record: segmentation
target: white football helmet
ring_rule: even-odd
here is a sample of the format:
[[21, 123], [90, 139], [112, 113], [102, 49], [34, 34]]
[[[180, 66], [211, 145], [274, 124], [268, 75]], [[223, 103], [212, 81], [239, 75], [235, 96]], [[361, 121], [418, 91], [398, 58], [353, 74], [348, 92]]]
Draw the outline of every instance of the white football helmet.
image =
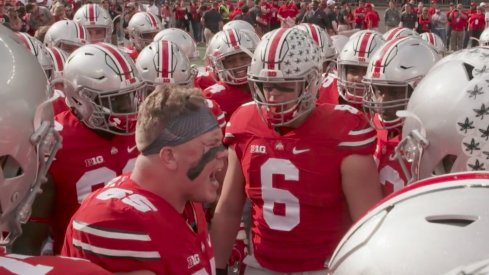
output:
[[339, 53], [341, 52], [343, 48], [349, 40], [349, 37], [348, 37], [344, 35], [333, 35], [329, 38], [331, 38], [333, 47], [334, 47], [337, 53]]
[[83, 46], [71, 54], [65, 65], [64, 72], [64, 79], [71, 83], [74, 89], [64, 89], [69, 106], [74, 109], [78, 117], [82, 121], [90, 128], [120, 135], [129, 135], [134, 134], [138, 108], [145, 96], [145, 87], [132, 60], [116, 47], [107, 43], [98, 43]]
[[196, 70], [192, 68], [189, 60], [179, 47], [171, 41], [161, 40], [160, 41], [154, 42], [144, 48], [139, 55], [136, 61], [136, 66], [141, 76], [142, 80], [146, 82], [149, 90], [154, 90], [155, 86], [170, 83], [187, 86], [189, 85], [193, 85], [193, 79], [196, 73]]
[[486, 28], [481, 34], [479, 38], [479, 45], [482, 46], [489, 46], [489, 28]]
[[247, 32], [247, 33], [255, 42], [257, 44], [260, 42], [260, 38], [256, 32], [256, 31], [253, 26], [249, 23], [243, 20], [231, 20], [223, 26], [223, 31], [229, 30], [230, 29], [234, 29], [243, 32]]
[[330, 70], [330, 65], [334, 61], [337, 55], [336, 49], [334, 47], [331, 39], [325, 30], [315, 24], [307, 23], [302, 23], [294, 27], [307, 33], [313, 40], [317, 44], [321, 51], [321, 55], [323, 66], [323, 72], [326, 73]]
[[249, 64], [242, 65], [231, 68], [226, 68], [224, 64], [225, 59], [233, 55], [241, 53], [245, 53], [250, 56], [250, 61], [257, 44], [255, 40], [249, 37], [248, 32], [241, 32], [234, 29], [230, 29], [226, 31], [221, 31], [215, 34], [209, 43], [207, 48], [206, 55], [214, 71], [218, 76], [221, 81], [234, 85], [242, 85], [247, 83], [247, 76], [246, 71], [249, 65]]
[[489, 88], [487, 84], [489, 80], [489, 48], [477, 47], [461, 51], [456, 59], [448, 57], [450, 61], [442, 61], [444, 66], [436, 66], [428, 73], [418, 85], [411, 96], [406, 111], [398, 113], [399, 117], [405, 117], [402, 133], [402, 139], [396, 149], [396, 156], [399, 160], [409, 182], [429, 177], [433, 175], [465, 171], [487, 170], [489, 166], [487, 157], [489, 149], [488, 135], [489, 115]]
[[[434, 64], [441, 59], [441, 55], [430, 45], [421, 39], [412, 37], [403, 37], [391, 40], [383, 45], [374, 55], [370, 60], [363, 82], [367, 85], [367, 89], [364, 95], [362, 104], [365, 112], [370, 121], [371, 125], [379, 129], [390, 129], [398, 127], [402, 125], [402, 120], [396, 116], [396, 111], [405, 110], [410, 96], [417, 85], [428, 72]], [[375, 123], [375, 118], [378, 113], [379, 117], [379, 123]]]
[[408, 36], [412, 36], [419, 37], [419, 34], [415, 31], [411, 29], [407, 28], [397, 27], [390, 30], [383, 34], [383, 37], [386, 42], [396, 38], [404, 37]]
[[18, 32], [17, 35], [22, 43], [37, 59], [39, 63], [43, 69], [48, 79], [52, 78], [54, 66], [51, 58], [44, 44], [35, 38], [28, 34], [23, 32]]
[[[404, 189], [383, 201], [371, 210], [350, 229], [337, 247], [328, 265], [331, 274], [339, 275], [364, 274], [394, 274], [398, 275], [425, 274], [443, 274], [458, 266], [487, 258], [489, 238], [487, 231], [489, 224], [489, 173], [466, 172], [457, 174], [450, 174], [421, 181]], [[460, 274], [484, 274], [476, 273], [459, 273]]]
[[176, 28], [169, 28], [161, 31], [156, 34], [153, 41], [167, 40], [177, 44], [180, 48], [191, 61], [199, 57], [199, 53], [197, 49], [197, 45], [191, 36], [186, 32], [180, 29]]
[[[306, 33], [295, 28], [280, 28], [274, 31], [265, 34], [255, 50], [251, 64], [248, 70], [248, 79], [254, 100], [263, 119], [271, 127], [277, 127], [289, 125], [301, 117], [308, 114], [314, 109], [321, 78], [321, 51], [314, 42]], [[295, 99], [285, 102], [270, 102], [265, 93], [276, 90], [282, 92], [286, 89], [298, 94]], [[283, 87], [286, 85], [295, 86], [295, 88]]]
[[156, 34], [162, 29], [162, 25], [160, 19], [154, 15], [148, 12], [138, 12], [132, 16], [128, 24], [128, 29], [131, 34], [131, 40], [137, 49], [141, 50], [152, 42]]
[[377, 32], [365, 30], [357, 33], [352, 36], [343, 48], [337, 59], [338, 89], [339, 95], [348, 103], [356, 106], [361, 107], [362, 97], [365, 92], [365, 85], [361, 82], [361, 78], [358, 76], [358, 82], [350, 81], [346, 78], [349, 70], [355, 70], [362, 71], [366, 70], [368, 63], [374, 54], [385, 42], [381, 36]]
[[53, 79], [56, 79], [63, 76], [64, 65], [69, 55], [64, 51], [60, 49], [55, 47], [50, 47], [52, 48], [47, 48], [47, 50], [54, 64]]
[[79, 47], [88, 43], [88, 33], [87, 29], [83, 25], [72, 20], [62, 20], [57, 22], [50, 26], [46, 34], [44, 39], [44, 43], [49, 47], [57, 47], [69, 53], [71, 53]]
[[25, 49], [15, 34], [2, 25], [0, 29], [0, 59], [2, 63], [0, 67], [0, 133], [0, 191], [0, 232], [0, 246], [11, 245], [16, 238], [22, 234], [21, 224], [27, 223], [30, 217], [32, 204], [37, 196], [41, 191], [41, 185], [46, 179], [46, 174], [56, 152], [60, 148], [61, 139], [54, 127], [52, 105], [49, 99], [50, 94], [48, 81], [41, 67], [34, 57]]
[[436, 34], [431, 32], [425, 32], [420, 35], [421, 39], [425, 40], [426, 41], [436, 49], [440, 54], [444, 55], [446, 52], [446, 47], [444, 43], [440, 37]]
[[77, 10], [73, 18], [74, 21], [80, 23], [85, 26], [89, 33], [89, 43], [105, 42], [110, 43], [113, 30], [113, 23], [111, 17], [107, 11], [100, 5], [96, 4], [85, 4]]

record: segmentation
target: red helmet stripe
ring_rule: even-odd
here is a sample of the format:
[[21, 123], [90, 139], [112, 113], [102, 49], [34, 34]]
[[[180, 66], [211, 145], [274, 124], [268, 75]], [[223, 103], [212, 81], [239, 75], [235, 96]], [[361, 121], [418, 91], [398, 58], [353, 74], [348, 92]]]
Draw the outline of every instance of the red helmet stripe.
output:
[[405, 38], [400, 38], [391, 40], [389, 41], [385, 44], [383, 46], [380, 50], [378, 57], [374, 62], [373, 75], [379, 75], [382, 67], [386, 58], [390, 53], [392, 49], [396, 47], [399, 43], [407, 39], [407, 37], [403, 37]]
[[78, 37], [82, 40], [86, 40], [86, 36], [84, 26], [79, 23], [75, 23], [77, 28]]
[[367, 47], [369, 44], [369, 42], [373, 36], [374, 35], [370, 32], [367, 32], [363, 34], [361, 39], [360, 41], [360, 45], [358, 55], [359, 59], [361, 59], [365, 60], [365, 58]]
[[321, 42], [322, 42], [319, 38], [319, 34], [317, 28], [316, 30], [316, 26], [312, 24], [308, 24], [308, 28], [311, 36], [314, 41], [320, 46], [318, 47], [322, 47]]
[[393, 29], [392, 29], [388, 36], [386, 40], [389, 41], [394, 38], [397, 37], [398, 33], [402, 31], [402, 28], [398, 27], [397, 27]]
[[95, 5], [93, 4], [88, 4], [88, 8], [87, 6], [88, 12], [88, 19], [90, 23], [95, 23]]
[[56, 71], [61, 72], [64, 70], [64, 61], [62, 55], [57, 48], [51, 48], [52, 55], [54, 62], [56, 70]]
[[132, 68], [126, 59], [118, 50], [111, 45], [104, 43], [98, 43], [94, 45], [97, 46], [101, 48], [107, 53], [113, 58], [116, 64], [119, 68], [122, 75], [124, 76], [125, 80], [130, 81], [128, 82], [132, 83], [136, 82], [136, 80], [132, 70]]
[[161, 78], [168, 78], [169, 76], [169, 58], [170, 60], [169, 51], [169, 42], [165, 40], [160, 40], [160, 46], [159, 44], [160, 52], [160, 59], [161, 57], [160, 64]]
[[149, 18], [149, 20], [151, 24], [154, 28], [158, 28], [158, 25], [156, 20], [152, 14], [148, 12], [147, 14]]
[[434, 37], [432, 33], [427, 33], [429, 42], [430, 44], [435, 45], [435, 41]]
[[276, 69], [275, 66], [277, 65], [275, 59], [276, 61], [276, 55], [278, 48], [279, 43], [283, 40], [284, 33], [288, 31], [290, 29], [284, 28], [280, 28], [273, 36], [270, 41], [269, 45], [267, 45], [268, 49], [267, 60], [268, 65], [267, 66], [268, 69], [272, 70]]
[[231, 47], [235, 48], [239, 46], [238, 43], [237, 36], [234, 29], [230, 29], [226, 31], [226, 35], [228, 40], [231, 45]]

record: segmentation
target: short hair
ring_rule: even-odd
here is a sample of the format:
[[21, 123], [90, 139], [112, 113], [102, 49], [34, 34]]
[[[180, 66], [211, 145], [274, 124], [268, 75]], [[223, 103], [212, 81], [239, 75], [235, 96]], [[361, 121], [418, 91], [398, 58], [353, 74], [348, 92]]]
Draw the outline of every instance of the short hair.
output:
[[136, 144], [139, 151], [142, 151], [154, 142], [165, 128], [173, 120], [193, 112], [197, 112], [203, 107], [208, 108], [205, 99], [199, 89], [185, 87], [177, 85], [160, 85], [147, 97], [141, 105], [139, 110], [135, 136], [136, 136]]

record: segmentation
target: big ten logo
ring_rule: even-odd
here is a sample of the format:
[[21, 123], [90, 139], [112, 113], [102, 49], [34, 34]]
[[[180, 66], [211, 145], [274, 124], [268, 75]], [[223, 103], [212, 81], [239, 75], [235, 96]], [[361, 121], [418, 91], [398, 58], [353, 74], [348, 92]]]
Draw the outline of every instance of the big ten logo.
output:
[[263, 145], [251, 145], [251, 153], [255, 153], [266, 154], [266, 147]]
[[91, 158], [85, 159], [85, 166], [88, 167], [94, 166], [100, 164], [102, 164], [104, 161], [103, 156], [96, 156]]

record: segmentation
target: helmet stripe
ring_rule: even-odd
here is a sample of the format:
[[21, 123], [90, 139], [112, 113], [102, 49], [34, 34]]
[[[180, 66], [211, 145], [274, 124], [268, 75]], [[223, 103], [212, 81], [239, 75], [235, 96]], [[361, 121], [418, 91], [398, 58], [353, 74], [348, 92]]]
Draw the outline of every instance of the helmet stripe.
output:
[[53, 47], [54, 48], [50, 48], [55, 66], [55, 70], [59, 72], [62, 72], [64, 69], [64, 59], [62, 55], [59, 51], [58, 49]]
[[373, 70], [373, 75], [376, 76], [380, 75], [381, 69], [384, 65], [386, 60], [389, 56], [391, 51], [399, 44], [409, 38], [407, 37], [402, 37], [404, 38], [399, 38], [391, 40], [384, 45], [380, 50], [380, 52], [377, 59], [373, 62], [374, 66]]
[[149, 20], [151, 24], [154, 28], [158, 28], [158, 25], [156, 20], [152, 14], [148, 12], [147, 15], [149, 18]]
[[236, 48], [239, 47], [236, 31], [234, 29], [230, 29], [226, 31], [226, 37], [230, 44], [232, 48]]
[[35, 46], [31, 40], [28, 36], [29, 35], [21, 32], [19, 32], [18, 35], [19, 38], [24, 45], [33, 55], [37, 57], [37, 52]]
[[77, 34], [79, 39], [84, 41], [86, 40], [86, 36], [84, 26], [79, 23], [77, 23], [75, 22], [77, 30]]
[[88, 10], [88, 19], [91, 24], [95, 23], [95, 5], [93, 4], [88, 4], [87, 8]]
[[290, 30], [291, 29], [284, 28], [280, 28], [271, 38], [269, 44], [267, 45], [267, 49], [265, 52], [267, 56], [266, 60], [267, 62], [267, 68], [271, 70], [277, 70], [281, 68], [276, 67], [279, 63], [275, 61], [279, 59], [280, 50], [282, 49], [278, 49], [278, 45], [280, 45], [280, 42], [287, 36], [283, 34]]
[[164, 40], [160, 40], [159, 42], [159, 46], [160, 64], [161, 78], [166, 79], [164, 78], [169, 78], [169, 66], [170, 62], [169, 47], [170, 45], [168, 41]]
[[112, 58], [114, 62], [117, 66], [120, 71], [120, 72], [129, 83], [133, 83], [137, 81], [136, 80], [132, 68], [124, 56], [113, 46], [109, 44], [105, 43], [98, 43], [93, 46], [97, 47], [107, 54], [108, 56]]
[[316, 25], [312, 24], [308, 24], [308, 28], [311, 36], [313, 40], [317, 43], [317, 44], [322, 50], [322, 42], [320, 38], [319, 39], [319, 34], [317, 28], [316, 30]]
[[393, 29], [389, 34], [386, 40], [389, 41], [398, 36], [399, 34], [402, 30], [402, 28], [398, 27], [397, 27]]
[[434, 37], [432, 33], [427, 33], [429, 42], [430, 44], [435, 45]]
[[369, 43], [373, 38], [373, 33], [369, 32], [367, 32], [363, 34], [360, 40], [360, 45], [358, 55], [359, 60], [361, 61], [365, 61], [365, 57], [367, 50], [368, 47], [370, 43]]

